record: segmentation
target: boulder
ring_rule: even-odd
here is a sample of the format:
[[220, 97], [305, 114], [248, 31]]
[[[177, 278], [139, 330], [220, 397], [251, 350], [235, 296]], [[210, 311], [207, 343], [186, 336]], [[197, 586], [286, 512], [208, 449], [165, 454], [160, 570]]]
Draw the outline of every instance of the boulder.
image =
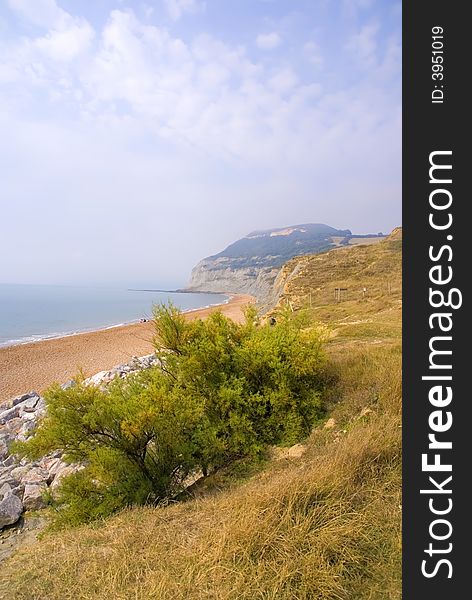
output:
[[10, 476], [15, 479], [19, 481], [23, 479], [23, 478], [26, 474], [31, 468], [31, 466], [25, 466], [27, 465], [23, 466], [16, 467], [10, 471]]
[[37, 414], [36, 409], [31, 409], [23, 410], [23, 408], [20, 412], [20, 417], [22, 420], [24, 425], [25, 420], [26, 421], [36, 421], [37, 419]]
[[53, 491], [59, 486], [63, 478], [77, 472], [81, 468], [77, 465], [69, 465], [65, 463], [62, 463], [63, 466], [57, 471], [51, 484], [50, 483], [50, 487]]
[[17, 439], [20, 441], [26, 441], [28, 438], [32, 430], [34, 429], [35, 425], [35, 420], [27, 419], [26, 419], [22, 426], [17, 435]]
[[286, 456], [289, 458], [299, 458], [305, 453], [306, 449], [306, 445], [299, 443], [294, 445], [287, 449]]
[[36, 403], [39, 398], [39, 394], [37, 392], [33, 391], [28, 393], [27, 393], [17, 397], [13, 399], [12, 404], [12, 406], [15, 406], [24, 402], [28, 400], [36, 398]]
[[2, 425], [15, 418], [18, 417], [20, 411], [20, 407], [21, 406], [17, 405], [9, 409], [5, 410], [4, 411], [0, 413], [0, 424], [3, 424]]
[[85, 385], [90, 385], [99, 386], [104, 383], [108, 383], [111, 380], [112, 376], [110, 375], [110, 371], [102, 371], [90, 377], [85, 380]]
[[3, 460], [3, 466], [6, 467], [13, 467], [16, 463], [14, 456], [10, 455]]
[[7, 423], [8, 431], [10, 435], [14, 438], [15, 438], [24, 423], [23, 419], [18, 416], [18, 417], [11, 418]]
[[275, 460], [290, 459], [300, 458], [306, 451], [306, 445], [299, 443], [288, 448], [278, 447], [274, 447], [272, 450], [272, 454]]
[[[16, 440], [26, 441], [40, 418], [46, 414], [46, 402], [37, 392], [32, 391], [0, 403], [0, 497], [3, 507], [0, 516], [3, 524], [13, 524], [19, 517], [23, 506], [30, 511], [44, 507], [43, 492], [49, 485], [53, 490], [59, 486], [63, 478], [80, 470], [84, 466], [72, 465], [63, 462], [61, 449], [37, 461], [31, 461], [25, 458], [21, 459], [10, 454], [11, 443]], [[102, 371], [87, 379], [85, 383], [103, 388], [116, 377], [126, 378], [130, 373], [151, 367], [158, 361], [154, 353], [143, 357], [134, 357], [126, 364], [119, 365], [108, 371]], [[68, 389], [76, 385], [75, 380], [69, 380], [60, 387]]]
[[44, 508], [46, 504], [43, 498], [43, 493], [48, 487], [44, 484], [26, 484], [25, 487], [23, 497], [23, 506], [25, 510], [37, 510], [41, 508]]
[[22, 411], [27, 412], [29, 412], [34, 411], [40, 399], [40, 397], [36, 395], [27, 399], [18, 405], [21, 406], [20, 415]]
[[0, 528], [13, 524], [19, 519], [21, 515], [23, 510], [23, 506], [21, 500], [15, 495], [9, 492], [0, 502]]
[[8, 449], [11, 444], [15, 439], [15, 434], [9, 429], [3, 428], [5, 429], [0, 430], [0, 441], [2, 441], [6, 445]]
[[0, 486], [0, 500], [4, 498], [7, 494], [12, 492], [12, 489], [10, 485], [11, 484], [5, 483], [4, 484]]
[[138, 369], [140, 366], [140, 360], [137, 356], [133, 356], [131, 360], [127, 363], [127, 366], [132, 369]]
[[43, 458], [40, 462], [39, 466], [43, 469], [48, 472], [48, 480], [52, 480], [59, 470], [65, 465], [60, 458], [54, 458], [49, 456]]
[[10, 471], [5, 471], [7, 472], [3, 472], [0, 476], [0, 486], [3, 486], [3, 484], [7, 483], [13, 488], [19, 485], [20, 483], [19, 479], [12, 476]]
[[6, 442], [4, 439], [0, 439], [0, 461], [7, 457], [8, 453], [8, 447]]
[[49, 478], [49, 474], [48, 471], [39, 467], [34, 467], [27, 470], [21, 477], [21, 482], [28, 484], [39, 484], [47, 482]]
[[36, 406], [37, 416], [42, 415], [45, 413], [46, 409], [46, 404], [44, 398], [40, 397], [40, 398]]

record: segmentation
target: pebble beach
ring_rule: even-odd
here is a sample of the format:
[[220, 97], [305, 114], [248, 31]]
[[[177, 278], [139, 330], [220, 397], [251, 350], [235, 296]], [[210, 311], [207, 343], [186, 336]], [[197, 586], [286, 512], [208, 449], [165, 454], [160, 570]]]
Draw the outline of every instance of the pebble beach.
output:
[[[146, 322], [127, 325], [36, 342], [0, 348], [0, 402], [30, 390], [41, 392], [53, 382], [62, 383], [74, 377], [81, 368], [87, 377], [103, 370], [110, 369], [116, 365], [127, 362], [134, 356], [142, 356], [152, 353], [153, 322]], [[254, 301], [254, 297], [247, 295], [231, 295], [227, 303], [215, 306], [193, 310], [185, 313], [188, 319], [204, 318], [212, 312], [219, 310], [232, 319], [239, 322], [243, 319], [243, 308]]]

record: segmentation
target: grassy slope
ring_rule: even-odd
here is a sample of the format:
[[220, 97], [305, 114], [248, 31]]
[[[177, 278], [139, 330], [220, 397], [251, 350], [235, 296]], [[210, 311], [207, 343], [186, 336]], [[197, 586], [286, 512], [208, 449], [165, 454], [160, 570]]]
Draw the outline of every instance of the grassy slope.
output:
[[[282, 290], [280, 303], [290, 302], [295, 309], [302, 307], [308, 308], [315, 319], [331, 326], [333, 334], [341, 342], [354, 339], [366, 339], [382, 341], [389, 339], [399, 339], [401, 334], [401, 230], [395, 230], [393, 234], [383, 242], [372, 245], [363, 245], [337, 249], [331, 252], [292, 259], [284, 266], [278, 283]], [[344, 288], [341, 303], [335, 300], [335, 288]]]
[[[314, 257], [294, 259], [286, 272], [291, 274], [298, 260], [304, 262], [304, 268], [286, 282], [284, 297], [296, 307], [312, 289], [312, 314], [330, 327], [334, 335], [328, 346], [330, 361], [326, 394], [331, 427], [317, 427], [306, 442], [304, 454], [297, 458], [284, 457], [269, 461], [263, 470], [241, 483], [220, 483], [223, 489], [177, 505], [128, 510], [102, 524], [48, 535], [38, 544], [14, 556], [4, 568], [4, 598], [65, 600], [96, 599], [271, 599], [342, 599], [365, 600], [400, 598], [401, 538], [401, 420], [400, 277], [401, 241], [387, 241], [380, 244], [336, 250], [320, 257]], [[354, 294], [344, 302], [334, 303], [328, 292], [338, 281], [353, 291], [357, 286], [368, 287], [367, 298]], [[390, 294], [385, 283], [386, 277], [391, 281]]]

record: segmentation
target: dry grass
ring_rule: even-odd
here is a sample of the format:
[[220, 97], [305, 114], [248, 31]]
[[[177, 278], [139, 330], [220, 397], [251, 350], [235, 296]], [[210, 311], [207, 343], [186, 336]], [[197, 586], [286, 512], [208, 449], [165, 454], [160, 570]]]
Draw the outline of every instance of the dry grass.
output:
[[[337, 249], [321, 254], [294, 258], [284, 266], [278, 281], [281, 291], [280, 304], [289, 303], [294, 309], [305, 308], [314, 319], [330, 326], [334, 337], [338, 337], [341, 342], [351, 339], [368, 338], [380, 340], [399, 337], [401, 333], [401, 294], [402, 290], [401, 267], [401, 230], [396, 230], [393, 235], [381, 242], [373, 245], [362, 245]], [[341, 302], [335, 299], [335, 288], [342, 288], [346, 290], [341, 293]]]
[[[166, 507], [130, 509], [100, 524], [47, 535], [39, 543], [14, 556], [3, 568], [3, 598], [21, 600], [152, 600], [206, 600], [398, 600], [401, 594], [401, 354], [397, 326], [382, 334], [382, 343], [359, 343], [354, 327], [349, 336], [337, 336], [328, 348], [330, 358], [325, 398], [334, 427], [317, 427], [306, 442], [306, 450], [300, 458], [274, 460], [247, 481], [202, 497]], [[365, 319], [362, 313], [350, 317], [352, 321]], [[384, 244], [367, 247], [374, 250]]]
[[397, 347], [387, 348], [362, 348], [353, 352], [337, 348], [333, 354], [330, 376], [338, 382], [330, 387], [329, 401], [337, 424], [331, 429], [317, 428], [307, 442], [307, 450], [301, 458], [274, 462], [248, 482], [219, 493], [173, 506], [129, 510], [101, 524], [48, 535], [38, 544], [16, 555], [7, 565], [3, 573], [10, 589], [5, 598], [66, 600], [71, 599], [237, 599], [400, 599], [400, 488], [401, 466], [400, 393], [400, 356]]

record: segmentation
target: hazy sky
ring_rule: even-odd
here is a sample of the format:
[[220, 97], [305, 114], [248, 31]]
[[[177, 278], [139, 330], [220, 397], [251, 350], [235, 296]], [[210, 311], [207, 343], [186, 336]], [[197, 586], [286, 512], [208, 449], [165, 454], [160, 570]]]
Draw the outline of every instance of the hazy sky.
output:
[[191, 267], [201, 258], [214, 253], [251, 231], [307, 222], [320, 222], [359, 233], [389, 231], [401, 221], [401, 2], [383, 0], [0, 0], [0, 282], [37, 283], [107, 282], [144, 283], [166, 286], [186, 284]]

